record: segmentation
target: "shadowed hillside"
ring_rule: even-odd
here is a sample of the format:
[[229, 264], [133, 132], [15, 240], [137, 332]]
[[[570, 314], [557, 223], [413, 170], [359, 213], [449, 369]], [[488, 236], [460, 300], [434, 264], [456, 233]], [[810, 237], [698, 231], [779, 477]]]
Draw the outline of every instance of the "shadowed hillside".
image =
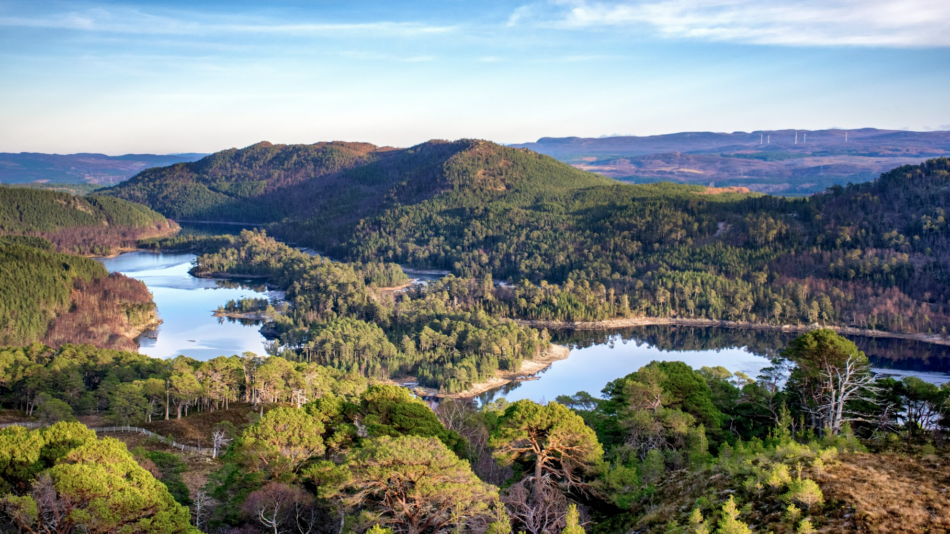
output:
[[143, 205], [103, 196], [78, 197], [68, 193], [26, 188], [0, 187], [0, 235], [23, 235], [41, 237], [51, 241], [60, 252], [107, 255], [117, 248], [134, 247], [139, 239], [168, 235], [177, 230], [177, 225]]

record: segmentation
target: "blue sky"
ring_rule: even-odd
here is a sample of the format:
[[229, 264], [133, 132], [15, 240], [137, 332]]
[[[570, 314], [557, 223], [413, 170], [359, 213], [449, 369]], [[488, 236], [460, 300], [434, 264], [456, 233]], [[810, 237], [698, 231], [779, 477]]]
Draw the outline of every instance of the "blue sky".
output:
[[288, 143], [347, 140], [406, 147], [432, 138], [478, 137], [505, 143], [531, 141], [543, 136], [642, 135], [701, 130], [726, 131], [791, 128], [864, 127], [950, 130], [950, 0], [722, 0], [382, 1], [225, 1], [65, 2], [0, 0], [0, 152], [209, 152], [265, 140]]

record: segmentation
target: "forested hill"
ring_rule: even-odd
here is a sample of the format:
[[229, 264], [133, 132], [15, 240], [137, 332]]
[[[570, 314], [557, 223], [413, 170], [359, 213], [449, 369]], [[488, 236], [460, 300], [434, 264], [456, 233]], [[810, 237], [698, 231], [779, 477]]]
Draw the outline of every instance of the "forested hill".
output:
[[54, 252], [52, 244], [42, 238], [21, 236], [0, 236], [0, 346], [27, 344], [38, 341], [54, 346], [70, 343], [88, 343], [99, 347], [132, 350], [137, 347], [132, 338], [157, 319], [151, 296], [143, 283], [118, 274], [109, 275], [101, 263], [89, 258]]
[[508, 148], [484, 141], [462, 140], [456, 142], [432, 141], [407, 149], [382, 148], [367, 144], [335, 142], [310, 145], [274, 145], [264, 142], [239, 150], [235, 149], [217, 153], [195, 162], [147, 170], [104, 193], [145, 204], [171, 218], [186, 220], [220, 220], [262, 223], [290, 220], [332, 225], [335, 231], [368, 215], [374, 215], [388, 207], [416, 203], [444, 192], [456, 190], [495, 192], [577, 188], [610, 183], [607, 179], [574, 169], [551, 158], [528, 151]]
[[81, 197], [61, 192], [24, 188], [0, 187], [0, 235], [26, 235], [42, 237], [53, 243], [59, 251], [88, 254], [107, 254], [115, 248], [134, 246], [138, 239], [165, 235], [174, 231], [177, 225], [146, 206], [110, 197], [97, 196]]
[[214, 155], [195, 163], [151, 170], [108, 192], [142, 202], [170, 216], [210, 220], [233, 220], [267, 223], [270, 234], [350, 260], [396, 262], [424, 268], [447, 269], [464, 278], [500, 277], [511, 282], [556, 283], [539, 289], [520, 288], [490, 306], [495, 312], [528, 319], [574, 321], [644, 316], [738, 321], [778, 324], [831, 324], [868, 329], [937, 334], [950, 327], [950, 235], [945, 222], [948, 158], [900, 168], [869, 184], [835, 188], [805, 200], [766, 196], [741, 191], [664, 183], [644, 185], [624, 184], [579, 170], [528, 150], [504, 147], [483, 141], [464, 140], [455, 142], [432, 142], [402, 150], [336, 143], [292, 147], [262, 144]]

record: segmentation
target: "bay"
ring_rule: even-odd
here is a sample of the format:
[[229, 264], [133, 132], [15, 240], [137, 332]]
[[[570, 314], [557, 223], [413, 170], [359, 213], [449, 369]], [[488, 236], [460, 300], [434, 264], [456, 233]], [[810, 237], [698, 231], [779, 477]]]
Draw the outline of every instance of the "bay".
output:
[[191, 276], [189, 272], [196, 255], [188, 253], [157, 253], [137, 251], [100, 259], [109, 272], [118, 272], [144, 282], [153, 296], [162, 323], [156, 330], [144, 333], [139, 339], [141, 353], [158, 358], [171, 358], [182, 355], [201, 360], [249, 352], [261, 355], [266, 354], [267, 341], [259, 332], [261, 322], [215, 317], [214, 311], [231, 299], [254, 298], [284, 299], [281, 291], [270, 291], [252, 281], [205, 279]]

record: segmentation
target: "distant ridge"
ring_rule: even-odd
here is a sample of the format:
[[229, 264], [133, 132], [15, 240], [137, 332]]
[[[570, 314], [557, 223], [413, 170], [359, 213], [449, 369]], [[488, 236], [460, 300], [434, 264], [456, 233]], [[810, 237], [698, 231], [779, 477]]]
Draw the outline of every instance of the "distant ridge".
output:
[[853, 152], [863, 152], [867, 155], [904, 155], [935, 156], [950, 153], [950, 131], [921, 132], [865, 128], [857, 129], [795, 130], [791, 129], [725, 133], [709, 132], [685, 132], [648, 136], [619, 136], [596, 138], [566, 137], [562, 138], [544, 137], [533, 143], [514, 144], [509, 146], [529, 149], [554, 156], [580, 151], [591, 154], [620, 152], [627, 156], [654, 154], [667, 152], [696, 153], [729, 150], [762, 150], [779, 148], [805, 152], [820, 148], [845, 148]]
[[745, 187], [758, 192], [799, 195], [819, 192], [833, 185], [867, 182], [884, 172], [902, 165], [917, 164], [929, 158], [950, 155], [950, 131], [920, 132], [864, 128], [860, 129], [795, 130], [791, 129], [725, 133], [705, 132], [687, 132], [650, 136], [620, 136], [600, 138], [541, 138], [537, 142], [511, 145], [549, 155], [581, 169], [636, 183], [649, 183], [663, 181], [725, 187]]
[[39, 183], [113, 185], [127, 179], [146, 168], [165, 166], [180, 162], [188, 162], [198, 160], [206, 154], [189, 153], [161, 155], [145, 154], [129, 154], [118, 156], [111, 156], [95, 153], [82, 153], [62, 155], [27, 152], [19, 153], [0, 153], [0, 183], [13, 184], [24, 184]]

